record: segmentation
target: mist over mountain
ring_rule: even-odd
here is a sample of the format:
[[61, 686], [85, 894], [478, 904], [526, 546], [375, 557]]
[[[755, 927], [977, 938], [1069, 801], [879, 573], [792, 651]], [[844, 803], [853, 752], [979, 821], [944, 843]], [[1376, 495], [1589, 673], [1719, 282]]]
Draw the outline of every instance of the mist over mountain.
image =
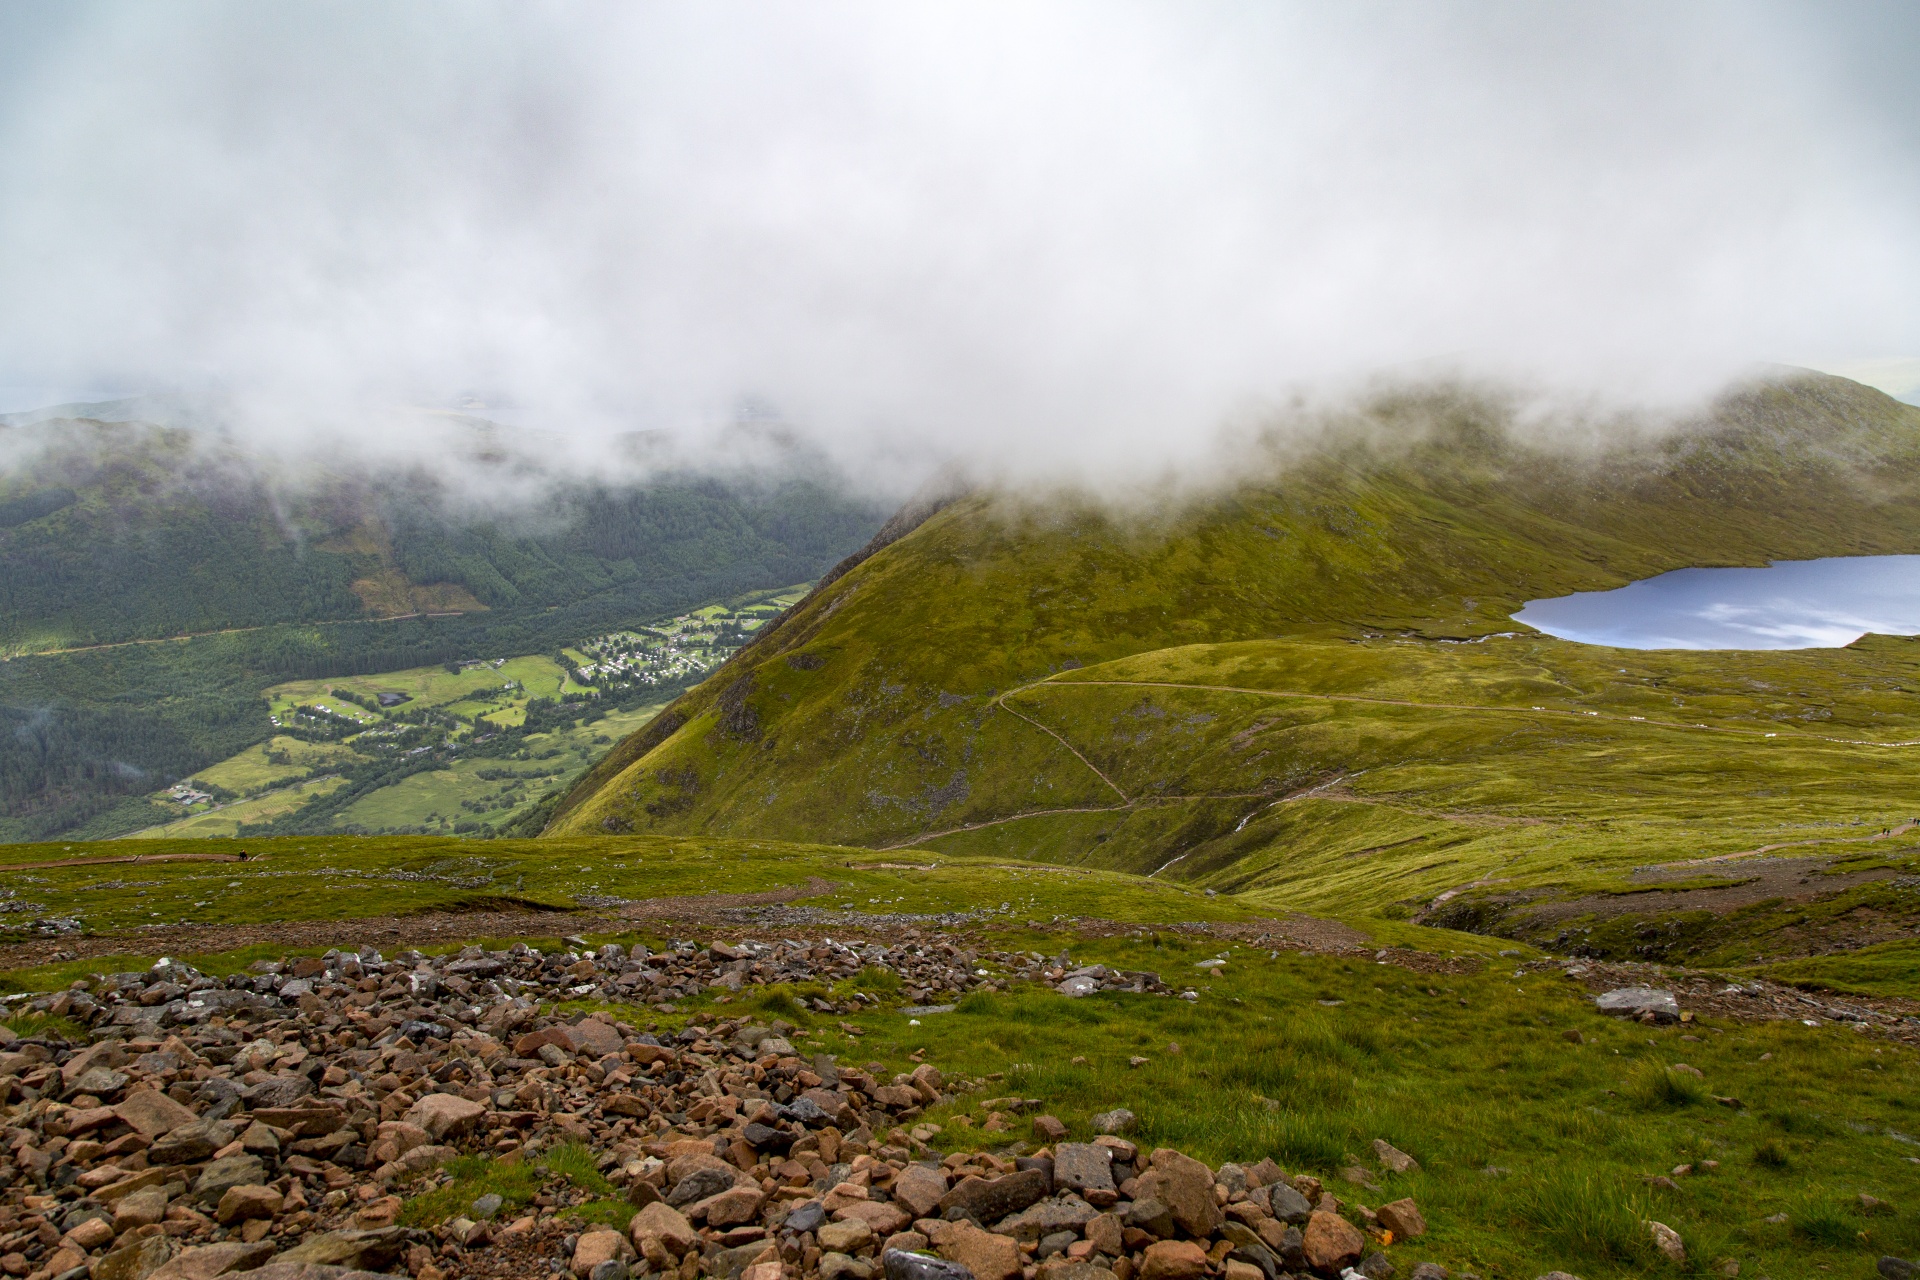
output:
[[859, 482], [897, 494], [955, 459], [996, 478], [1140, 479], [1206, 456], [1218, 432], [1306, 394], [1337, 397], [1374, 374], [1498, 376], [1564, 399], [1690, 407], [1758, 360], [1909, 357], [1920, 348], [1920, 235], [1910, 6], [1262, 6], [467, 5], [451, 8], [208, 4], [157, 8], [86, 4], [6, 13], [10, 76], [0, 94], [0, 380], [219, 396], [256, 450], [445, 460], [408, 408], [511, 404], [516, 424], [564, 436], [550, 461], [595, 475], [633, 432], [671, 431], [691, 455], [726, 458], [739, 403], [762, 400]]

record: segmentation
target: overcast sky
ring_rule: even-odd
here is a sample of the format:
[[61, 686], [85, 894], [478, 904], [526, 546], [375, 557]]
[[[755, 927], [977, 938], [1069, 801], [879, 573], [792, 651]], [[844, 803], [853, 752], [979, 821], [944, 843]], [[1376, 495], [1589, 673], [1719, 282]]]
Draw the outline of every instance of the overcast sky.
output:
[[1326, 387], [1370, 372], [1463, 366], [1636, 400], [1695, 396], [1757, 360], [1895, 360], [1920, 355], [1920, 8], [1909, 4], [1128, 4], [461, 4], [4, 4], [0, 16], [0, 387], [113, 391], [216, 388], [288, 410], [250, 419], [260, 436], [372, 432], [375, 406], [452, 403], [466, 393], [583, 437], [643, 426], [699, 432], [750, 401], [768, 404], [846, 456], [921, 460], [959, 453], [997, 466], [1050, 468], [1092, 455], [1151, 464], [1188, 455], [1224, 421], [1303, 385]]

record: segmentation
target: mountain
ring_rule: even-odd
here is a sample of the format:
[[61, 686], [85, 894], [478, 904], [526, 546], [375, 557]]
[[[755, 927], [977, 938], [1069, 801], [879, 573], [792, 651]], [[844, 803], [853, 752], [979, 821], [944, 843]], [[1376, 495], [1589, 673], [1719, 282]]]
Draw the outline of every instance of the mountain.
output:
[[1625, 884], [1638, 864], [1755, 849], [1787, 827], [1894, 821], [1910, 807], [1900, 752], [1833, 741], [1920, 738], [1914, 644], [1870, 639], [1850, 649], [1767, 654], [1629, 653], [1551, 640], [1509, 620], [1528, 599], [1617, 586], [1678, 567], [1920, 550], [1920, 412], [1842, 378], [1802, 373], [1737, 389], [1684, 429], [1588, 448], [1550, 441], [1502, 398], [1451, 388], [1384, 396], [1304, 445], [1266, 445], [1233, 487], [1140, 517], [1071, 498], [972, 493], [909, 510], [718, 673], [608, 755], [558, 808], [549, 833], [709, 833], [1016, 856], [1170, 875], [1291, 906], [1423, 915], [1538, 932], [1546, 898], [1571, 902]]
[[[821, 461], [792, 446], [759, 449], [763, 462], [722, 477], [681, 469], [591, 483], [532, 469], [530, 441], [493, 424], [457, 420], [449, 438], [460, 447], [443, 470], [358, 464], [294, 467], [245, 454], [223, 432], [117, 418], [167, 405], [93, 406], [104, 418], [25, 415], [0, 428], [0, 840], [118, 832], [95, 821], [125, 798], [151, 792], [267, 738], [272, 730], [261, 691], [279, 681], [360, 674], [455, 660], [537, 653], [721, 599], [813, 579], [869, 536], [885, 513], [846, 489]], [[480, 492], [512, 492], [514, 500], [479, 504]]]

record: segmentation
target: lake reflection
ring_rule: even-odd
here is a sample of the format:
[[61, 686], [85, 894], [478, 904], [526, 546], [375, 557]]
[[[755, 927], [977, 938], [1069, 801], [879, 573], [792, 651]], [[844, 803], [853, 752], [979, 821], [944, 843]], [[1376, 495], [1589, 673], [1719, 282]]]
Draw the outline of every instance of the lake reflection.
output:
[[1764, 568], [1691, 568], [1674, 571], [1617, 589], [1532, 601], [1513, 618], [1558, 638], [1623, 648], [1782, 649], [1844, 646], [1866, 633], [1920, 635], [1920, 555], [1890, 555], [1779, 562]]

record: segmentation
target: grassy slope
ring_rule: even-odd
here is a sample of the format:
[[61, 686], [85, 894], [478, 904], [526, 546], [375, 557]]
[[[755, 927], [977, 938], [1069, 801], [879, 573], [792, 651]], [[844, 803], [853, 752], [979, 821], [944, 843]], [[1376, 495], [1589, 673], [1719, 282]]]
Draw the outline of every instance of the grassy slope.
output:
[[[924, 1118], [944, 1128], [935, 1145], [964, 1148], [1031, 1136], [1018, 1118], [1008, 1136], [981, 1133], [989, 1097], [1036, 1098], [1084, 1139], [1092, 1113], [1120, 1104], [1140, 1114], [1140, 1141], [1248, 1163], [1267, 1157], [1326, 1179], [1345, 1200], [1417, 1199], [1433, 1229], [1427, 1239], [1391, 1250], [1403, 1274], [1420, 1258], [1497, 1277], [1573, 1267], [1590, 1279], [1713, 1273], [1724, 1258], [1762, 1275], [1864, 1274], [1877, 1254], [1920, 1249], [1920, 1231], [1907, 1207], [1920, 1195], [1920, 1167], [1912, 1163], [1914, 1049], [1832, 1026], [1719, 1024], [1648, 1028], [1596, 1016], [1581, 987], [1550, 972], [1513, 973], [1484, 939], [1406, 927], [1418, 946], [1484, 957], [1456, 972], [1427, 974], [1356, 958], [1271, 953], [1158, 930], [1089, 941], [1028, 928], [1022, 918], [1055, 907], [1149, 923], [1244, 917], [1244, 907], [1188, 889], [1113, 873], [918, 856], [912, 862], [853, 849], [683, 838], [462, 842], [428, 838], [361, 840], [254, 841], [258, 861], [5, 870], [25, 860], [121, 852], [122, 845], [6, 849], [0, 870], [25, 891], [73, 895], [101, 926], [121, 927], [212, 898], [233, 922], [324, 918], [528, 899], [564, 907], [579, 893], [663, 894], [770, 887], [824, 874], [842, 887], [815, 903], [874, 911], [984, 910], [992, 945], [1154, 970], [1201, 993], [1197, 1001], [1111, 994], [1072, 1002], [1033, 987], [967, 997], [953, 1015], [910, 1018], [896, 1009], [816, 1016], [794, 1000], [819, 988], [758, 991], [724, 1009], [699, 996], [671, 1015], [626, 1008], [620, 1016], [668, 1027], [754, 1012], [798, 1022], [809, 1045], [892, 1072], [911, 1068], [917, 1050], [951, 1074], [986, 1077], [988, 1087]], [[0, 990], [50, 990], [90, 973], [142, 967], [158, 958], [130, 940], [127, 954], [0, 974]], [[1419, 1157], [1420, 1172], [1379, 1178], [1377, 1193], [1335, 1181], [1380, 1136]], [[1673, 1224], [1690, 1245], [1689, 1267], [1667, 1267], [1650, 1254], [1642, 1220]], [[234, 972], [280, 948], [260, 946], [188, 959], [215, 973]], [[1719, 1161], [1663, 1192], [1645, 1185], [1646, 1176], [1705, 1159]], [[1899, 1213], [1862, 1213], [1859, 1192], [1893, 1203]], [[840, 987], [887, 995], [886, 986], [861, 977]], [[1664, 1071], [1676, 1061], [1701, 1069], [1704, 1081]], [[1712, 1106], [1708, 1094], [1737, 1096], [1741, 1108]], [[1195, 967], [1215, 955], [1230, 958], [1218, 973]], [[576, 927], [555, 913], [553, 935]]]
[[[1920, 413], [1842, 379], [1814, 378], [1747, 391], [1698, 431], [1599, 462], [1533, 450], [1507, 436], [1502, 409], [1465, 397], [1379, 405], [1374, 426], [1387, 439], [1421, 438], [1396, 450], [1342, 445], [1273, 465], [1274, 477], [1144, 524], [1058, 503], [1049, 514], [983, 495], [960, 500], [810, 598], [772, 635], [670, 709], [662, 727], [615, 751], [559, 813], [552, 830], [782, 834], [884, 846], [1037, 811], [1103, 809], [1164, 790], [1228, 799], [1135, 805], [1129, 834], [1096, 860], [1143, 870], [1216, 839], [1272, 791], [1351, 769], [1394, 764], [1402, 788], [1423, 768], [1447, 772], [1428, 801], [1482, 811], [1519, 798], [1555, 771], [1570, 780], [1611, 750], [1615, 785], [1556, 802], [1611, 805], [1637, 788], [1630, 757], [1661, 741], [1673, 761], [1698, 759], [1699, 740], [1633, 725], [1590, 726], [1324, 703], [1276, 710], [1224, 695], [1181, 697], [1125, 732], [1115, 723], [1137, 691], [1018, 691], [1041, 679], [1124, 658], [1169, 668], [1195, 659], [1188, 646], [1263, 641], [1276, 677], [1326, 682], [1326, 691], [1387, 686], [1433, 701], [1623, 699], [1671, 709], [1672, 682], [1727, 676], [1697, 710], [1760, 714], [1784, 699], [1738, 683], [1756, 671], [1814, 683], [1784, 701], [1819, 712], [1859, 679], [1905, 680], [1901, 653], [1878, 654], [1857, 672], [1858, 654], [1702, 660], [1640, 653], [1618, 663], [1641, 673], [1616, 689], [1602, 677], [1607, 652], [1541, 639], [1467, 647], [1434, 642], [1513, 628], [1507, 617], [1529, 598], [1611, 586], [1683, 565], [1920, 549], [1912, 465], [1920, 453]], [[1403, 808], [1326, 814], [1306, 805], [1307, 828], [1286, 833], [1287, 857], [1426, 838], [1460, 824]], [[1078, 858], [1109, 826], [1108, 815], [1068, 813], [1021, 823], [995, 851]], [[1289, 740], [1286, 768], [1245, 769], [1219, 739], [1218, 723], [1277, 714], [1315, 721], [1268, 735]], [[1807, 746], [1800, 784], [1811, 786], [1864, 757]], [[1506, 744], [1475, 794], [1452, 774], [1460, 760], [1480, 760], [1489, 741]], [[1110, 786], [1068, 747], [1097, 753], [1133, 780]], [[1758, 744], [1727, 738], [1714, 751], [1751, 763]], [[1312, 641], [1310, 671], [1291, 672], [1285, 650]], [[1887, 725], [1898, 697], [1859, 712]], [[1168, 763], [1191, 749], [1202, 755], [1177, 778]], [[1868, 790], [1859, 807], [1878, 813], [1881, 795]]]

